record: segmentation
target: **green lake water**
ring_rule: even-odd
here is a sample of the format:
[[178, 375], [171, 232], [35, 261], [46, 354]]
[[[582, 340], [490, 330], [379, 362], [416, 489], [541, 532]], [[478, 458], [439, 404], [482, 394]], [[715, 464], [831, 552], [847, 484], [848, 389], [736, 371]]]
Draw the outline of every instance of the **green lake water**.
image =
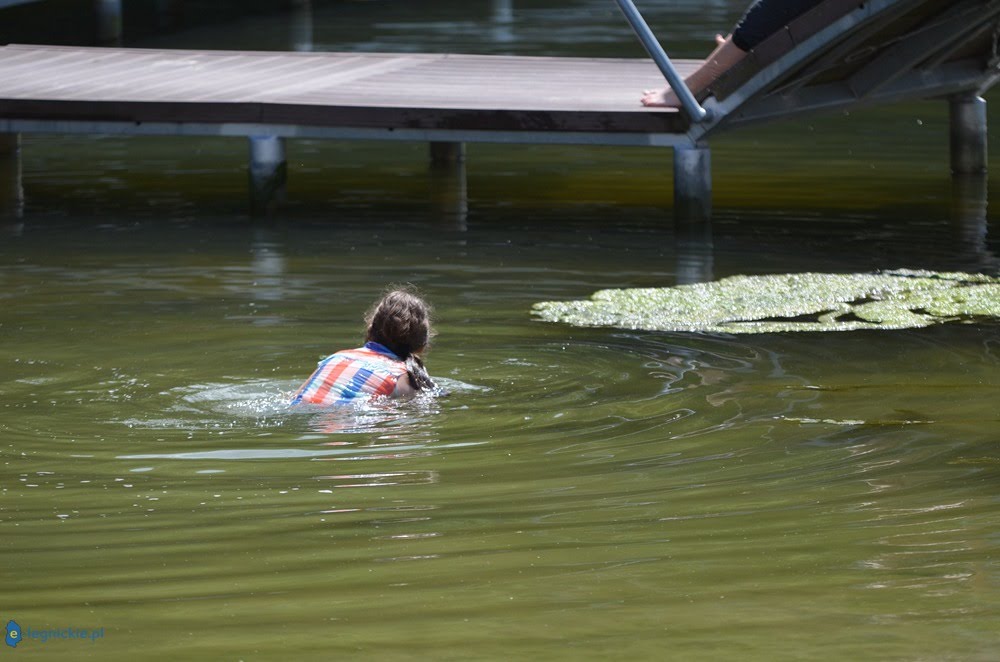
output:
[[[103, 628], [97, 640], [27, 638], [9, 654], [31, 659], [359, 659], [994, 660], [1000, 645], [1000, 321], [981, 318], [904, 331], [740, 335], [578, 328], [534, 320], [530, 308], [537, 301], [580, 299], [607, 287], [658, 287], [738, 275], [920, 269], [1000, 274], [994, 181], [952, 183], [948, 170], [945, 104], [931, 102], [805, 119], [713, 141], [716, 210], [710, 229], [675, 230], [670, 211], [670, 150], [469, 145], [467, 215], [448, 206], [448, 178], [428, 170], [426, 145], [292, 141], [287, 202], [272, 218], [246, 215], [246, 144], [242, 140], [24, 136], [21, 159], [24, 211], [0, 219], [0, 619], [33, 630]], [[442, 50], [572, 55], [642, 55], [611, 3], [568, 2], [461, 3], [315, 2], [311, 37], [317, 50]], [[288, 410], [287, 398], [325, 354], [360, 343], [363, 310], [392, 282], [414, 282], [436, 308], [437, 337], [426, 364], [448, 395], [324, 412]], [[278, 14], [184, 30], [126, 45], [288, 49], [296, 17]], [[650, 4], [649, 22], [679, 57], [692, 56], [739, 15], [739, 2]]]

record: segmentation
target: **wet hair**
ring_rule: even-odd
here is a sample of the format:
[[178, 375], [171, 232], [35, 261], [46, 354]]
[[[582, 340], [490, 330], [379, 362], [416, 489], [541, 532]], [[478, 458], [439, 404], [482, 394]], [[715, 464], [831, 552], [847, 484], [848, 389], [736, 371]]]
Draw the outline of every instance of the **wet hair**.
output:
[[428, 373], [419, 355], [413, 354], [405, 360], [408, 375], [411, 383], [415, 390], [419, 391], [430, 390], [435, 390], [437, 386]]
[[416, 390], [427, 390], [435, 388], [435, 384], [428, 374], [419, 356], [428, 346], [433, 335], [430, 318], [431, 312], [430, 306], [410, 287], [392, 289], [369, 310], [365, 318], [367, 328], [366, 333], [366, 342], [371, 341], [381, 344], [405, 361], [411, 383]]

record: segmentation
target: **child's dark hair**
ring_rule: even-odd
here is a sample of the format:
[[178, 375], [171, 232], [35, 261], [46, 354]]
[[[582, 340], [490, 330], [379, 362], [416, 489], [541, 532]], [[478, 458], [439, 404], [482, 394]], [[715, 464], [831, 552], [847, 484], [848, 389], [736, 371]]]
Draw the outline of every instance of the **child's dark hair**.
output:
[[411, 287], [392, 289], [369, 311], [365, 318], [367, 327], [366, 340], [376, 342], [384, 346], [405, 361], [411, 382], [415, 389], [422, 390], [432, 389], [436, 386], [429, 376], [418, 354], [426, 349], [433, 335], [430, 318], [431, 308]]

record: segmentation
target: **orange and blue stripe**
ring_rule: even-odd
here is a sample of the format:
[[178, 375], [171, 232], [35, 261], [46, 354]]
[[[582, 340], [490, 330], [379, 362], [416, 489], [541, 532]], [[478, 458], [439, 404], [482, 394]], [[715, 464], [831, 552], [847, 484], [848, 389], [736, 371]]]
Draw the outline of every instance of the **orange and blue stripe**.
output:
[[329, 405], [348, 402], [361, 397], [387, 396], [392, 394], [400, 377], [406, 373], [406, 364], [392, 352], [378, 343], [370, 342], [361, 348], [340, 351], [322, 360], [314, 372], [293, 396], [291, 404]]

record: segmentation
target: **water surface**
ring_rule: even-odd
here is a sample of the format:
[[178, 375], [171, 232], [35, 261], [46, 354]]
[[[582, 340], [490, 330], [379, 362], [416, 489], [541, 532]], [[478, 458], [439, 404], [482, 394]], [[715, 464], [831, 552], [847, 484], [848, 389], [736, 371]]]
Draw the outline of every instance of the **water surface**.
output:
[[[247, 217], [243, 141], [29, 136], [22, 153], [25, 212], [0, 227], [0, 536], [2, 617], [33, 627], [106, 628], [100, 641], [24, 641], [17, 655], [87, 659], [327, 659], [333, 656], [388, 659], [992, 659], [997, 649], [1000, 395], [1000, 323], [986, 320], [905, 331], [738, 336], [583, 329], [534, 321], [533, 302], [586, 297], [601, 288], [666, 286], [739, 274], [927, 269], [998, 273], [996, 220], [986, 204], [992, 183], [951, 184], [946, 167], [946, 116], [941, 104], [927, 103], [803, 121], [719, 140], [715, 148], [716, 212], [710, 232], [675, 231], [670, 215], [669, 154], [653, 150], [472, 146], [468, 165], [469, 211], [462, 219], [441, 205], [423, 145], [292, 142], [288, 202], [273, 219]], [[316, 47], [533, 53], [638, 55], [618, 17], [601, 3], [516, 3], [507, 34], [492, 32], [499, 4], [318, 3], [312, 32]], [[436, 307], [438, 335], [427, 362], [449, 395], [326, 412], [288, 411], [286, 398], [325, 353], [360, 342], [362, 313], [388, 282], [417, 284]], [[173, 34], [174, 46], [287, 48], [290, 20], [264, 18]], [[651, 12], [667, 34], [692, 34], [686, 55], [739, 12], [738, 3], [664, 3]]]

